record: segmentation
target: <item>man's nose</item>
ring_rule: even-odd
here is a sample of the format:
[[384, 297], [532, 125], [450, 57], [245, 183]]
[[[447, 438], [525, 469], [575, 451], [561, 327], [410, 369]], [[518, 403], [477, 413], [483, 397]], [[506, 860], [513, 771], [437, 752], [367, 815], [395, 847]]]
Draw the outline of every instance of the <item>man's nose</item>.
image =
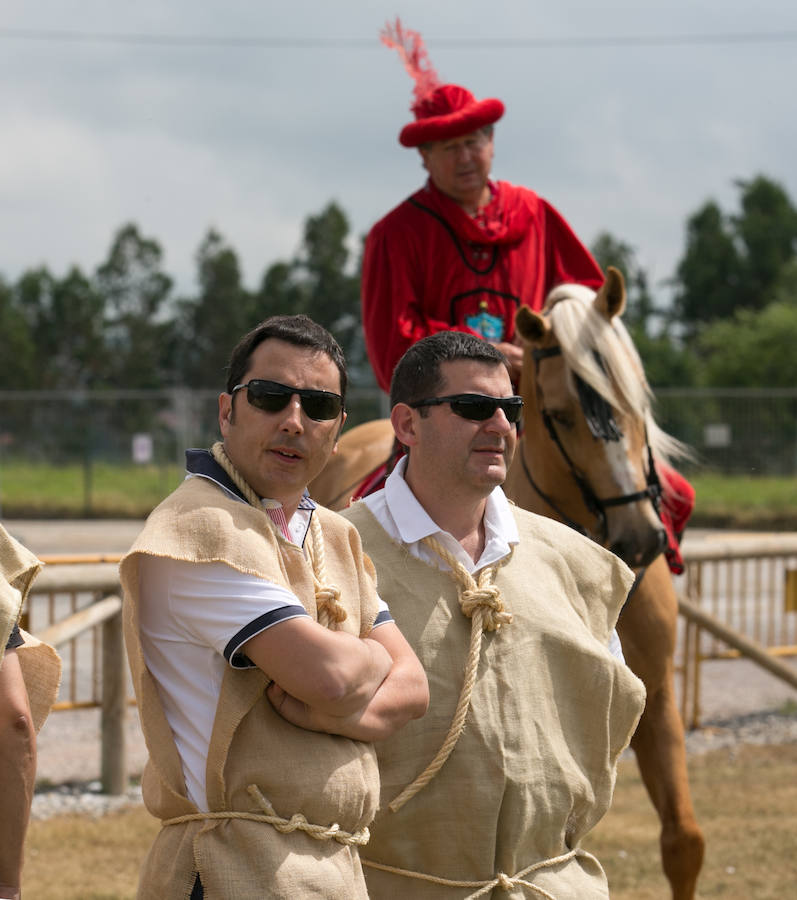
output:
[[283, 430], [298, 432], [303, 431], [301, 399], [298, 394], [293, 394], [283, 411], [280, 426]]
[[503, 409], [498, 407], [490, 418], [486, 421], [486, 428], [497, 433], [505, 434], [513, 428], [513, 424], [509, 422]]

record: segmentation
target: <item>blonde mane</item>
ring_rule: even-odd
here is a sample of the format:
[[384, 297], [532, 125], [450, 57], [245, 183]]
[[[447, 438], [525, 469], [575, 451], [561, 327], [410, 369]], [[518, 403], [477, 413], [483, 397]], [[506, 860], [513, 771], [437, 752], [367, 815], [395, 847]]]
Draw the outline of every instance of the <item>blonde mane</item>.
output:
[[575, 385], [571, 374], [576, 374], [616, 409], [620, 410], [646, 425], [649, 441], [654, 453], [666, 459], [688, 455], [688, 450], [680, 441], [665, 432], [656, 424], [652, 410], [653, 395], [647, 380], [641, 360], [630, 336], [622, 321], [616, 315], [610, 322], [593, 308], [595, 292], [583, 285], [567, 284], [553, 289], [546, 300], [545, 309], [567, 365], [570, 391], [575, 394]]

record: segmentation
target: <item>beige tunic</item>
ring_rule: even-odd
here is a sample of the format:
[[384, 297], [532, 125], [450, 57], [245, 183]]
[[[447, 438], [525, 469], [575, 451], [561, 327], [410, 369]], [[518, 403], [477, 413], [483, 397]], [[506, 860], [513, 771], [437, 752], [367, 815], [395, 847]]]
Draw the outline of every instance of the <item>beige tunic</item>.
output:
[[[367, 860], [451, 880], [486, 884], [502, 875], [513, 877], [534, 864], [570, 852], [605, 813], [611, 800], [618, 756], [628, 744], [644, 705], [644, 687], [626, 666], [608, 653], [606, 641], [634, 576], [615, 556], [555, 522], [515, 509], [521, 542], [494, 578], [513, 622], [483, 636], [480, 661], [465, 729], [451, 755], [431, 782], [394, 814], [386, 805], [428, 765], [442, 743], [459, 697], [470, 636], [470, 621], [461, 612], [453, 578], [417, 559], [390, 539], [364, 504], [357, 504], [344, 514], [356, 525], [378, 572], [380, 593], [427, 671], [431, 696], [429, 712], [377, 746], [382, 784], [380, 808], [368, 847], [362, 853], [371, 898], [438, 900], [469, 897], [477, 888], [443, 886], [369, 868]], [[589, 855], [576, 855], [523, 877], [558, 900], [587, 900], [609, 897], [602, 867]], [[515, 882], [485, 896], [527, 898], [539, 894]]]
[[[372, 745], [298, 728], [277, 716], [264, 695], [268, 677], [258, 669], [226, 669], [209, 746], [207, 769], [207, 801], [211, 812], [259, 812], [248, 789], [255, 784], [283, 820], [301, 813], [311, 825], [337, 826], [352, 834], [366, 827], [374, 817], [379, 789], [375, 755]], [[125, 595], [125, 633], [143, 729], [150, 757], [143, 777], [144, 800], [150, 812], [163, 820], [199, 812], [187, 798], [179, 755], [158, 696], [157, 687], [144, 662], [138, 632], [138, 558], [142, 553], [196, 562], [219, 561], [292, 590], [312, 617], [317, 618], [312, 571], [300, 548], [280, 537], [263, 511], [230, 499], [206, 479], [193, 478], [185, 482], [151, 514], [144, 530], [120, 566]], [[268, 823], [237, 818], [208, 818], [163, 827], [142, 867], [139, 898], [188, 898], [197, 870], [204, 886], [206, 900], [324, 897], [348, 900], [367, 897], [356, 847], [333, 840], [316, 840], [300, 829], [283, 835]], [[362, 636], [370, 631], [378, 610], [371, 564], [364, 558], [357, 532], [337, 515], [319, 507], [313, 514], [320, 517], [326, 550], [326, 568], [330, 581], [341, 589], [341, 602], [348, 614], [340, 629]]]
[[[14, 625], [18, 623], [22, 608], [35, 578], [43, 566], [38, 558], [7, 533], [4, 527], [0, 526], [0, 663], [5, 652], [5, 648]], [[61, 659], [53, 648], [20, 629], [25, 644], [16, 649], [26, 687], [33, 721], [36, 732], [42, 727], [57, 696], [61, 673]]]

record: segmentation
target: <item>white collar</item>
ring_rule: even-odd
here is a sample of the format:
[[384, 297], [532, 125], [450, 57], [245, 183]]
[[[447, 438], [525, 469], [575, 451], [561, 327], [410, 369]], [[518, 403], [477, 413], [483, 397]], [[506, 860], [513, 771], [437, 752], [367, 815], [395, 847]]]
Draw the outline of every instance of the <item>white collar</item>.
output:
[[508, 501], [501, 487], [495, 487], [486, 500], [484, 517], [485, 535], [485, 547], [480, 559], [475, 563], [450, 534], [441, 530], [415, 496], [404, 478], [407, 461], [406, 456], [397, 465], [386, 481], [384, 490], [365, 498], [365, 502], [382, 525], [392, 537], [408, 547], [411, 553], [419, 558], [428, 559], [430, 554], [420, 542], [424, 537], [433, 536], [442, 541], [466, 566], [469, 571], [475, 571], [506, 556], [519, 541], [517, 526]]

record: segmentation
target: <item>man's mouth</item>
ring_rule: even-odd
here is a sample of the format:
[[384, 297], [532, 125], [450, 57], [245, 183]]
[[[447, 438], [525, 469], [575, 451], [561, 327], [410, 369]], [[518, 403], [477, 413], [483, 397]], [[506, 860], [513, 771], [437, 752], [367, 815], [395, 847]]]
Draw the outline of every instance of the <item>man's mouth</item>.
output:
[[290, 448], [280, 447], [271, 448], [271, 452], [285, 459], [301, 459], [302, 455], [297, 451]]

